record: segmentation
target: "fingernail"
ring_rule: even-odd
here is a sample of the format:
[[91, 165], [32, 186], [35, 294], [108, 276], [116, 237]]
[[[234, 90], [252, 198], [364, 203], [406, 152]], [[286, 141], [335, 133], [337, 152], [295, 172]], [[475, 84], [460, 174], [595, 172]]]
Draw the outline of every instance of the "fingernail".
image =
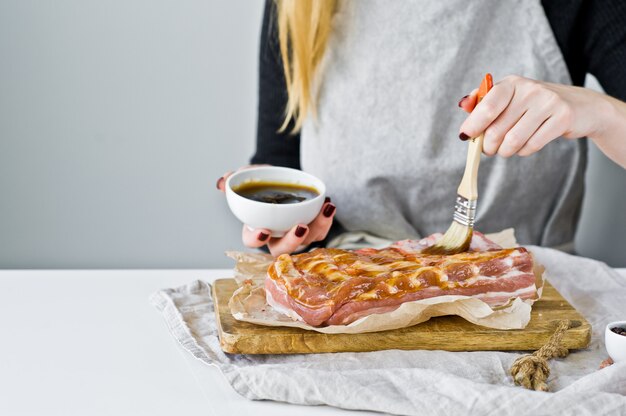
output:
[[306, 228], [302, 226], [298, 226], [295, 231], [295, 232], [296, 237], [300, 238], [303, 237], [306, 232], [307, 229]]
[[470, 96], [468, 95], [464, 96], [458, 103], [458, 106], [461, 107], [462, 107], [462, 104], [464, 101], [465, 100]]
[[331, 198], [327, 196], [328, 197], [325, 197], [324, 203], [328, 203], [331, 202]]
[[269, 234], [264, 232], [260, 232], [258, 236], [258, 240], [261, 241], [265, 241], [269, 238]]
[[323, 211], [323, 215], [328, 218], [329, 217], [335, 212], [336, 206], [332, 204], [328, 204], [324, 209]]
[[216, 186], [218, 190], [220, 190], [220, 186], [223, 181], [224, 181], [224, 177], [220, 177], [217, 181]]
[[471, 138], [469, 137], [471, 136], [469, 136], [463, 132], [461, 132], [459, 136], [459, 137], [462, 141], [466, 141]]

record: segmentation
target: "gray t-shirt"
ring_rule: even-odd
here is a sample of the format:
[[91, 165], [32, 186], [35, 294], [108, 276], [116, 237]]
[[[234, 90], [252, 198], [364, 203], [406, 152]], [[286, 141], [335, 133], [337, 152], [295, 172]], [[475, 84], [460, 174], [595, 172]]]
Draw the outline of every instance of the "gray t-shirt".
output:
[[[301, 168], [325, 180], [329, 194], [338, 205], [337, 218], [348, 231], [363, 231], [389, 239], [418, 238], [432, 233], [445, 231], [451, 222], [456, 192], [465, 164], [467, 145], [458, 139], [458, 128], [467, 115], [456, 107], [458, 100], [478, 85], [486, 72], [491, 72], [496, 80], [512, 74], [562, 84], [571, 84], [569, 73], [539, 0], [500, 1], [486, 0], [475, 2], [464, 0], [427, 1], [343, 0], [334, 16], [332, 33], [319, 76], [318, 116], [305, 121], [301, 136]], [[479, 193], [476, 228], [487, 233], [514, 226], [519, 243], [566, 247], [572, 243], [581, 205], [586, 151], [586, 141], [559, 138], [528, 158], [482, 157], [479, 173]]]

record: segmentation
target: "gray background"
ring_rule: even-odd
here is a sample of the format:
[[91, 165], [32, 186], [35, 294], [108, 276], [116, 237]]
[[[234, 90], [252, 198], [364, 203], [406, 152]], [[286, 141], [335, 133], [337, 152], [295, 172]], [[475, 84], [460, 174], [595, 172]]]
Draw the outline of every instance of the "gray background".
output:
[[[28, 0], [1, 0], [0, 5], [0, 268], [179, 268], [230, 267], [230, 261], [223, 256], [224, 249], [240, 249], [240, 226], [228, 211], [224, 199], [214, 188], [216, 180], [223, 172], [245, 164], [253, 151], [256, 115], [257, 53], [262, 1], [257, 1], [73, 0], [42, 1]], [[626, 172], [592, 149], [587, 181], [588, 189], [577, 245], [581, 254], [605, 260], [615, 266], [626, 266]]]

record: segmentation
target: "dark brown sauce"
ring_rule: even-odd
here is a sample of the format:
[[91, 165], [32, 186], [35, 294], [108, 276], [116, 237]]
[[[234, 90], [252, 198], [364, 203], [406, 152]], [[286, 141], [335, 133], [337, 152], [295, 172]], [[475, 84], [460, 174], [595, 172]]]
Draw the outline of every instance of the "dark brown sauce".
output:
[[614, 327], [610, 329], [612, 330], [611, 331], [619, 335], [626, 336], [626, 328], [618, 327]]
[[250, 182], [242, 184], [232, 189], [239, 195], [248, 199], [260, 202], [276, 204], [292, 204], [312, 199], [318, 196], [319, 192], [315, 188], [303, 185], [286, 183], [272, 182]]

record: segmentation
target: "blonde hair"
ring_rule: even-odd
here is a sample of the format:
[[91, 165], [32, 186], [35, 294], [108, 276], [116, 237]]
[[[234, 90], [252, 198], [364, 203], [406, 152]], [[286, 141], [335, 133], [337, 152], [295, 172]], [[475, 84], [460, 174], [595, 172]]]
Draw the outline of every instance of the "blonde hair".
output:
[[313, 79], [324, 54], [331, 29], [331, 21], [336, 5], [336, 0], [275, 0], [277, 8], [278, 35], [288, 96], [285, 112], [285, 119], [279, 131], [284, 131], [292, 119], [294, 123], [293, 131], [297, 132], [300, 128], [309, 111], [315, 116], [316, 112], [316, 91], [312, 91], [313, 87]]

